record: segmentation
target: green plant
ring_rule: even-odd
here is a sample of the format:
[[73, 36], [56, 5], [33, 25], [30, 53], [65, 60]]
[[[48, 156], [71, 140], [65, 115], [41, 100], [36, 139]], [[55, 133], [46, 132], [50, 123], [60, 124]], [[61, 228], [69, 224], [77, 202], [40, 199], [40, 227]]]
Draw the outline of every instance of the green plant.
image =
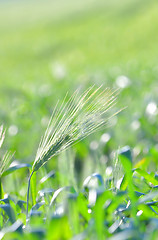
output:
[[58, 104], [57, 104], [51, 117], [48, 126], [44, 135], [40, 143], [35, 160], [33, 164], [31, 173], [29, 177], [28, 183], [27, 204], [27, 216], [28, 214], [29, 192], [31, 178], [34, 172], [38, 171], [41, 167], [53, 157], [77, 142], [80, 141], [86, 137], [100, 128], [106, 125], [109, 121], [117, 112], [111, 113], [111, 109], [116, 103], [117, 96], [118, 94], [118, 90], [112, 90], [108, 88], [102, 90], [102, 87], [96, 88], [92, 86], [82, 94], [77, 90], [68, 100], [66, 100], [67, 96], [65, 98], [60, 107], [58, 109]]
[[[10, 152], [6, 152], [0, 160], [0, 200], [3, 196], [2, 182], [2, 178], [5, 172], [9, 165], [12, 158], [12, 154]], [[4, 141], [5, 135], [5, 131], [3, 131], [3, 125], [1, 125], [0, 128], [0, 148], [1, 148]]]

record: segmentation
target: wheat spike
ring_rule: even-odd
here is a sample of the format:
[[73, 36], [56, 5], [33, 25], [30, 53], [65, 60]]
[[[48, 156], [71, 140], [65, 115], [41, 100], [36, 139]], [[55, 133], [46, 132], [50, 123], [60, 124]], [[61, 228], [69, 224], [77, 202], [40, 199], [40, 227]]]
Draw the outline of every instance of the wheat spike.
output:
[[[4, 156], [3, 156], [1, 160], [0, 158], [0, 178], [4, 172], [8, 167], [10, 163], [11, 159], [13, 155], [9, 152], [6, 152]], [[0, 128], [0, 149], [4, 141], [5, 135], [5, 129], [3, 132], [3, 125], [1, 125]]]
[[32, 171], [34, 172], [38, 170], [42, 166], [50, 159], [69, 147], [70, 146], [86, 137], [108, 123], [111, 117], [117, 113], [111, 114], [111, 109], [116, 103], [117, 96], [118, 94], [118, 90], [113, 90], [109, 88], [103, 89], [103, 87], [95, 88], [95, 86], [92, 86], [82, 94], [77, 90], [66, 102], [67, 94], [60, 106], [58, 102], [50, 119], [48, 126], [44, 135], [39, 145], [36, 156], [33, 166]]

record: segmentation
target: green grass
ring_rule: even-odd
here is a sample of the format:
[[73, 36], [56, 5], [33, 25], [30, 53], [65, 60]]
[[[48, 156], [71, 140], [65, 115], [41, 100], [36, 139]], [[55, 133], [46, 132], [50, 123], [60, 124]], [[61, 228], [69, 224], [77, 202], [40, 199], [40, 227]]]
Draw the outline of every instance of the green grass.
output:
[[[6, 3], [2, 2], [1, 7], [0, 22], [1, 32], [0, 44], [1, 48], [0, 71], [1, 101], [1, 116], [2, 122], [8, 126], [14, 124], [19, 128], [18, 136], [14, 140], [10, 140], [9, 145], [13, 149], [15, 145], [18, 159], [25, 158], [29, 159], [27, 155], [28, 149], [30, 153], [34, 151], [41, 127], [40, 122], [43, 116], [49, 117], [57, 100], [62, 98], [68, 90], [70, 94], [80, 85], [84, 85], [88, 86], [96, 83], [99, 85], [103, 83], [107, 86], [115, 86], [115, 80], [120, 75], [125, 75], [131, 79], [131, 84], [129, 88], [123, 90], [119, 101], [121, 106], [125, 102], [128, 107], [124, 117], [119, 120], [124, 122], [115, 131], [116, 143], [119, 139], [120, 145], [129, 144], [135, 145], [136, 135], [131, 132], [131, 140], [124, 135], [120, 137], [122, 131], [129, 129], [130, 122], [134, 115], [142, 115], [147, 104], [143, 98], [157, 100], [157, 93], [156, 89], [157, 81], [157, 49], [156, 22], [158, 21], [157, 12], [157, 3], [154, 1], [147, 2], [141, 1], [130, 1], [124, 2], [112, 1], [109, 4], [104, 1], [81, 1], [80, 3], [57, 1], [49, 1], [45, 3], [33, 1], [34, 2], [9, 2]], [[65, 73], [60, 81], [54, 72], [58, 65]], [[30, 131], [32, 135], [30, 142], [25, 140], [29, 139]], [[30, 159], [35, 155], [33, 153]]]
[[[12, 189], [11, 193], [3, 198], [0, 205], [1, 217], [0, 225], [1, 229], [1, 239], [38, 239], [49, 239], [53, 240], [60, 239], [106, 239], [110, 240], [117, 239], [146, 239], [157, 240], [157, 229], [158, 211], [157, 190], [158, 180], [157, 175], [153, 172], [145, 172], [151, 163], [146, 159], [139, 161], [134, 167], [132, 155], [131, 149], [126, 147], [120, 150], [117, 155], [119, 165], [124, 169], [119, 171], [117, 163], [113, 168], [113, 172], [107, 171], [102, 175], [95, 173], [88, 176], [84, 181], [79, 189], [69, 183], [70, 172], [66, 170], [65, 175], [68, 185], [61, 185], [61, 177], [59, 171], [46, 173], [43, 167], [38, 175], [34, 175], [31, 184], [31, 200], [29, 203], [29, 214], [26, 221], [26, 203], [22, 195], [22, 191], [25, 196], [21, 182], [18, 186], [19, 179], [19, 172], [28, 166], [17, 165], [5, 171], [2, 177], [7, 179], [7, 183], [10, 175], [16, 184], [16, 190]], [[73, 176], [71, 168], [71, 178]], [[118, 178], [118, 173], [121, 176]]]
[[[1, 180], [5, 196], [5, 200], [1, 202], [1, 208], [0, 225], [3, 230], [9, 227], [3, 239], [14, 239], [10, 231], [25, 232], [22, 236], [18, 234], [17, 239], [40, 239], [37, 232], [41, 230], [44, 235], [43, 239], [57, 239], [124, 239], [156, 239], [157, 232], [157, 175], [158, 136], [157, 132], [158, 126], [157, 104], [158, 106], [157, 85], [158, 68], [157, 64], [158, 48], [157, 25], [158, 21], [157, 8], [158, 3], [154, 0], [148, 1], [138, 0], [116, 1], [90, 0], [72, 1], [74, 0], [15, 1], [0, 1], [0, 114], [1, 122], [6, 130], [6, 138], [0, 156], [4, 156], [7, 149], [15, 153], [13, 159], [19, 164], [6, 170]], [[79, 87], [85, 89], [93, 84], [116, 88], [119, 76], [126, 76], [130, 84], [122, 88], [118, 101], [118, 108], [128, 107], [110, 122], [110, 126], [74, 146], [68, 151], [60, 155], [49, 162], [33, 177], [31, 199], [29, 208], [32, 212], [26, 231], [20, 224], [26, 225], [26, 202], [27, 183], [30, 167], [34, 161], [39, 140], [45, 129], [52, 112], [58, 100], [63, 98], [68, 91], [68, 98]], [[113, 176], [107, 174], [116, 156], [114, 152], [128, 144], [133, 151], [132, 166], [120, 157], [113, 170]], [[66, 186], [72, 186], [72, 188], [64, 188], [49, 207], [50, 203], [55, 191]], [[83, 187], [83, 182], [88, 176], [92, 181], [92, 187]], [[156, 109], [152, 114], [148, 104], [154, 102]], [[123, 176], [122, 184], [116, 189], [117, 181]], [[33, 212], [41, 203], [43, 204], [37, 212]], [[40, 192], [49, 189], [45, 194]], [[44, 176], [47, 180], [40, 181]], [[94, 184], [93, 179], [99, 181]], [[14, 224], [17, 219], [21, 221]], [[93, 175], [96, 171], [99, 175]], [[42, 224], [45, 218], [46, 224]], [[31, 209], [36, 204], [35, 209]]]
[[[96, 83], [99, 85], [103, 83], [107, 86], [115, 86], [115, 80], [120, 75], [125, 75], [131, 79], [131, 84], [129, 88], [123, 90], [119, 101], [122, 106], [125, 101], [128, 108], [121, 121], [128, 123], [124, 123], [115, 130], [116, 138], [116, 143], [119, 139], [120, 145], [129, 144], [133, 144], [136, 140], [135, 134], [131, 132], [131, 140], [124, 135], [120, 137], [120, 133], [125, 130], [129, 129], [130, 122], [134, 115], [142, 115], [146, 106], [145, 98], [156, 100], [157, 96], [156, 86], [157, 84], [157, 48], [156, 23], [158, 20], [156, 8], [158, 4], [154, 1], [146, 2], [142, 1], [136, 2], [132, 1], [122, 2], [112, 1], [109, 4], [104, 1], [83, 1], [76, 3], [68, 1], [66, 5], [63, 1], [49, 1], [45, 3], [33, 1], [34, 2], [25, 2], [2, 2], [0, 12], [0, 23], [1, 33], [0, 44], [1, 48], [0, 71], [1, 100], [0, 101], [2, 122], [8, 126], [14, 124], [19, 128], [18, 136], [13, 140], [10, 140], [9, 145], [12, 149], [15, 147], [17, 154], [17, 158], [26, 158], [31, 160], [34, 155], [34, 150], [40, 135], [41, 128], [40, 123], [42, 117], [49, 117], [57, 100], [62, 98], [68, 90], [70, 94], [80, 85], [84, 85], [88, 86]], [[62, 79], [59, 79], [54, 72], [58, 67], [65, 72]], [[27, 156], [28, 148], [30, 153], [33, 152], [32, 156]], [[30, 135], [30, 131], [32, 141], [26, 141]]]

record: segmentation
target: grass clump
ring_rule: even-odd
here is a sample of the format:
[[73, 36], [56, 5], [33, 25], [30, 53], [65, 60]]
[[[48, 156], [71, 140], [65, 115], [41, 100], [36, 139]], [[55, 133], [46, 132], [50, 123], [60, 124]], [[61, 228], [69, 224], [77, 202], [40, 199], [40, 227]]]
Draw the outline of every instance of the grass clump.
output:
[[[59, 102], [56, 106], [52, 115], [45, 133], [41, 140], [33, 166], [26, 164], [17, 165], [4, 170], [2, 176], [7, 176], [8, 174], [21, 168], [31, 168], [31, 172], [28, 183], [27, 204], [24, 200], [26, 195], [21, 199], [21, 190], [24, 191], [22, 186], [19, 192], [12, 192], [0, 200], [0, 224], [1, 232], [0, 239], [6, 240], [11, 239], [23, 240], [28, 239], [32, 240], [35, 239], [40, 240], [44, 239], [53, 240], [63, 239], [82, 240], [86, 239], [113, 240], [118, 239], [153, 240], [157, 240], [158, 214], [158, 177], [157, 172], [152, 172], [149, 165], [154, 162], [156, 169], [157, 165], [154, 159], [158, 157], [158, 151], [153, 148], [150, 152], [150, 157], [151, 161], [148, 161], [148, 156], [138, 160], [135, 165], [135, 157], [131, 148], [127, 146], [119, 149], [116, 153], [115, 165], [111, 173], [100, 174], [99, 172], [95, 172], [86, 177], [80, 189], [76, 189], [75, 186], [70, 184], [62, 186], [58, 183], [60, 176], [60, 171], [52, 170], [47, 174], [43, 172], [42, 181], [39, 181], [40, 191], [36, 194], [36, 186], [38, 182], [34, 180], [34, 176], [37, 180], [39, 176], [35, 174], [46, 163], [53, 157], [98, 129], [106, 125], [117, 112], [114, 107], [117, 99], [118, 91], [107, 89], [91, 87], [82, 94], [76, 91], [68, 101], [66, 96], [59, 108]], [[29, 198], [30, 180], [31, 181], [32, 205], [34, 206], [29, 205]], [[4, 139], [3, 128], [1, 126], [1, 143]], [[67, 169], [67, 178], [71, 171]]]

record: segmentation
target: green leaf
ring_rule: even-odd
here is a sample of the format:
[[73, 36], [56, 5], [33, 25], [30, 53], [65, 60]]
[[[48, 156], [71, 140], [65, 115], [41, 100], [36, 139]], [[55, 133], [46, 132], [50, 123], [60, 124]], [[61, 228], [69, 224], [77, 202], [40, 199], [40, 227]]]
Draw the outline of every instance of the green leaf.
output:
[[95, 178], [98, 180], [98, 185], [100, 186], [104, 186], [104, 181], [101, 175], [97, 173], [93, 173], [93, 174], [89, 176], [84, 180], [83, 187], [88, 187], [91, 180]]
[[10, 222], [13, 223], [16, 221], [14, 212], [12, 208], [9, 204], [3, 204], [5, 205], [0, 205], [0, 208], [3, 209], [9, 218]]
[[118, 155], [121, 155], [127, 158], [128, 159], [132, 162], [132, 154], [131, 150], [129, 146], [125, 146], [118, 151]]
[[48, 226], [48, 230], [46, 234], [47, 234], [46, 238], [44, 239], [50, 240], [55, 239], [53, 240], [62, 239], [60, 240], [72, 239], [72, 230], [69, 223], [68, 218], [67, 216], [63, 216], [61, 217], [53, 217], [50, 222]]
[[39, 208], [45, 204], [44, 202], [40, 202], [38, 203], [37, 203], [33, 206], [31, 210], [34, 211], [38, 210]]
[[129, 230], [125, 230], [122, 232], [118, 233], [113, 236], [107, 239], [110, 240], [122, 240], [133, 239], [135, 239], [131, 237], [134, 237], [135, 232], [133, 230], [127, 229]]
[[88, 200], [81, 194], [79, 194], [77, 198], [77, 201], [78, 209], [81, 215], [87, 222], [89, 221], [91, 216], [90, 215], [88, 212]]
[[134, 189], [132, 175], [133, 175], [132, 168], [132, 164], [131, 160], [126, 157], [123, 155], [119, 155], [119, 159], [120, 159], [124, 169], [126, 177], [128, 184], [128, 189], [129, 195], [131, 202], [131, 215], [133, 218], [136, 225], [138, 224], [138, 221], [136, 216], [137, 210], [136, 206], [137, 204], [137, 200], [136, 195]]
[[153, 191], [155, 192], [151, 192], [139, 198], [138, 204], [139, 203], [140, 204], [144, 203], [148, 201], [152, 201], [154, 199], [158, 197], [158, 191]]
[[23, 227], [23, 225], [21, 221], [18, 220], [15, 222], [10, 226], [4, 229], [0, 232], [0, 239], [11, 239], [9, 240], [14, 239], [23, 239], [21, 238], [16, 238], [21, 236], [18, 235], [15, 235], [15, 233], [18, 234], [18, 233], [21, 234], [23, 233], [22, 225]]
[[95, 228], [97, 235], [97, 239], [101, 240], [105, 239], [105, 233], [107, 233], [107, 230], [104, 224], [104, 220], [106, 212], [106, 205], [107, 202], [111, 202], [111, 201], [113, 198], [114, 197], [112, 192], [110, 191], [104, 191], [102, 194], [98, 195], [95, 206], [94, 207], [94, 216], [95, 224]]
[[124, 175], [120, 185], [120, 189], [121, 191], [125, 191], [128, 185], [128, 181], [127, 180], [126, 175]]
[[74, 188], [70, 186], [66, 186], [66, 187], [59, 188], [59, 189], [55, 191], [51, 200], [50, 205], [51, 206], [57, 198], [60, 193], [64, 191], [71, 193], [76, 193], [75, 189]]
[[40, 181], [40, 183], [44, 183], [45, 182], [50, 178], [54, 177], [55, 175], [55, 173], [53, 169], [52, 171], [51, 171], [43, 177]]
[[157, 217], [157, 213], [153, 210], [154, 209], [149, 206], [145, 204], [141, 204], [138, 206], [138, 210], [141, 211], [142, 211], [142, 215], [140, 217], [143, 219], [147, 219]]
[[125, 191], [121, 191], [119, 192], [115, 195], [113, 200], [111, 202], [107, 208], [107, 210], [109, 217], [112, 216], [113, 212], [117, 211], [115, 210], [118, 209], [119, 205], [123, 205], [123, 202], [126, 208], [125, 200], [126, 201], [127, 196], [127, 192]]
[[135, 171], [141, 175], [143, 178], [144, 176], [144, 178], [148, 183], [152, 183], [154, 185], [158, 185], [158, 180], [156, 180], [156, 179], [151, 172], [150, 174], [143, 170], [139, 168], [135, 169]]
[[18, 164], [15, 166], [9, 168], [3, 172], [2, 177], [6, 176], [19, 169], [24, 168], [29, 168], [32, 166], [29, 164], [21, 163], [23, 164]]

